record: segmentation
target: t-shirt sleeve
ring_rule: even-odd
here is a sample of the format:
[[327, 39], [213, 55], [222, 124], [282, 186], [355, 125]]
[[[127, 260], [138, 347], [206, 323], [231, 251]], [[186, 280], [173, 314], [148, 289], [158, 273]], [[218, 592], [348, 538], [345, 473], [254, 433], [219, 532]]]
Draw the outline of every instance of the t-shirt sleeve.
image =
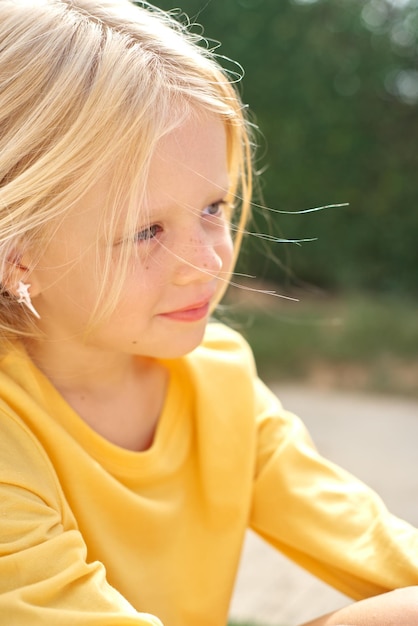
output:
[[356, 478], [318, 454], [301, 420], [296, 416], [284, 410], [275, 396], [260, 382], [256, 380], [257, 428], [257, 449], [251, 517], [250, 523], [253, 529], [271, 544], [300, 565], [342, 592], [357, 599], [377, 594], [394, 588], [418, 584], [418, 532], [412, 526], [389, 513], [378, 495]]
[[68, 508], [65, 503], [52, 467], [43, 450], [31, 433], [14, 416], [2, 411], [0, 417], [0, 609], [1, 621], [11, 626], [33, 626], [40, 624], [44, 626], [151, 626], [162, 626], [156, 617], [138, 612], [113, 588], [107, 582], [103, 565], [97, 562], [88, 563], [86, 546]]

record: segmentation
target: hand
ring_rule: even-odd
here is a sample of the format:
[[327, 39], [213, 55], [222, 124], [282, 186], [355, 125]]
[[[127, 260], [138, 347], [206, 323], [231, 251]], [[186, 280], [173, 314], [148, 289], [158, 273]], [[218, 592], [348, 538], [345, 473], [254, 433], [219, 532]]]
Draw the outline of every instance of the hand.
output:
[[329, 614], [304, 624], [303, 626], [417, 626], [418, 622], [418, 586], [400, 589], [360, 601]]

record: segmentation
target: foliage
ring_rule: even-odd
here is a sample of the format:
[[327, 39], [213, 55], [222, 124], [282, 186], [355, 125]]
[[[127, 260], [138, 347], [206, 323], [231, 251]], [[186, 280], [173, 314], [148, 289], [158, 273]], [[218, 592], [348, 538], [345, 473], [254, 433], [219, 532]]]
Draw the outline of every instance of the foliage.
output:
[[[261, 244], [259, 239], [249, 238], [240, 269], [282, 284], [307, 281], [330, 289], [368, 289], [418, 295], [418, 213], [417, 209], [418, 135], [418, 0], [297, 0], [179, 0], [184, 11], [204, 26], [206, 36], [222, 42], [219, 53], [238, 60], [245, 69], [243, 99], [255, 113], [264, 137], [260, 139], [258, 167], [266, 167], [262, 180], [264, 204], [276, 210], [296, 211], [326, 204], [348, 202], [349, 207], [302, 215], [284, 215], [255, 208], [254, 228], [283, 238], [319, 238], [301, 247], [289, 244]], [[174, 0], [160, 0], [155, 3], [163, 9], [172, 8]]]
[[241, 300], [237, 303], [237, 294], [230, 290], [220, 319], [234, 327], [246, 337], [253, 349], [260, 374], [263, 379], [278, 381], [304, 379], [316, 384], [357, 390], [390, 392], [418, 397], [418, 328], [415, 309], [409, 301], [386, 295], [375, 296], [355, 295], [343, 298], [327, 297], [319, 294], [308, 299], [303, 294], [299, 301], [284, 301], [257, 293], [251, 301], [241, 294]]

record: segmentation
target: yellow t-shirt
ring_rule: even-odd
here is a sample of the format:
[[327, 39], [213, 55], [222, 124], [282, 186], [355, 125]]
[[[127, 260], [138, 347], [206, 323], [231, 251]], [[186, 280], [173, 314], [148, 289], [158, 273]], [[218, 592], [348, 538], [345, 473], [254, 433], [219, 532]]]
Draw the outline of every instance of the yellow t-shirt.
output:
[[283, 410], [278, 400], [256, 377], [250, 351], [239, 335], [219, 324], [209, 324], [204, 344], [186, 357], [166, 363], [170, 371], [170, 383], [153, 445], [146, 452], [134, 453], [111, 444], [88, 427], [19, 348], [8, 353], [0, 362], [0, 621], [10, 626], [106, 626], [157, 625], [159, 619], [167, 626], [223, 626], [226, 620], [245, 530], [249, 525], [277, 548], [332, 585], [357, 599], [418, 582], [418, 531], [388, 513], [375, 493], [317, 454], [299, 418]]

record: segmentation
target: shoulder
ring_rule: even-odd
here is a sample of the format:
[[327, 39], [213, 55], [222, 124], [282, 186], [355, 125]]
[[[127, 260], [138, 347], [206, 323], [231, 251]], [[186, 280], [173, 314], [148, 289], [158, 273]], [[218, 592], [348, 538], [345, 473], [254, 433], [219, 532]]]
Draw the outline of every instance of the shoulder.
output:
[[219, 323], [210, 323], [208, 327], [202, 344], [185, 358], [189, 376], [196, 394], [210, 404], [220, 405], [226, 409], [228, 405], [235, 408], [245, 406], [251, 411], [254, 404], [254, 386], [257, 376], [253, 356], [249, 346], [240, 334]]
[[219, 366], [234, 367], [234, 366], [247, 371], [248, 375], [252, 376], [256, 376], [256, 370], [253, 355], [250, 347], [242, 335], [221, 323], [213, 322], [208, 324], [204, 339], [200, 347], [195, 350], [191, 356], [192, 360], [203, 361], [210, 363], [215, 363]]
[[24, 421], [17, 410], [1, 397], [0, 402], [0, 482], [4, 485], [12, 486], [34, 494], [50, 505], [58, 508], [62, 508], [62, 494], [58, 484], [56, 473], [45, 450], [36, 436]]

